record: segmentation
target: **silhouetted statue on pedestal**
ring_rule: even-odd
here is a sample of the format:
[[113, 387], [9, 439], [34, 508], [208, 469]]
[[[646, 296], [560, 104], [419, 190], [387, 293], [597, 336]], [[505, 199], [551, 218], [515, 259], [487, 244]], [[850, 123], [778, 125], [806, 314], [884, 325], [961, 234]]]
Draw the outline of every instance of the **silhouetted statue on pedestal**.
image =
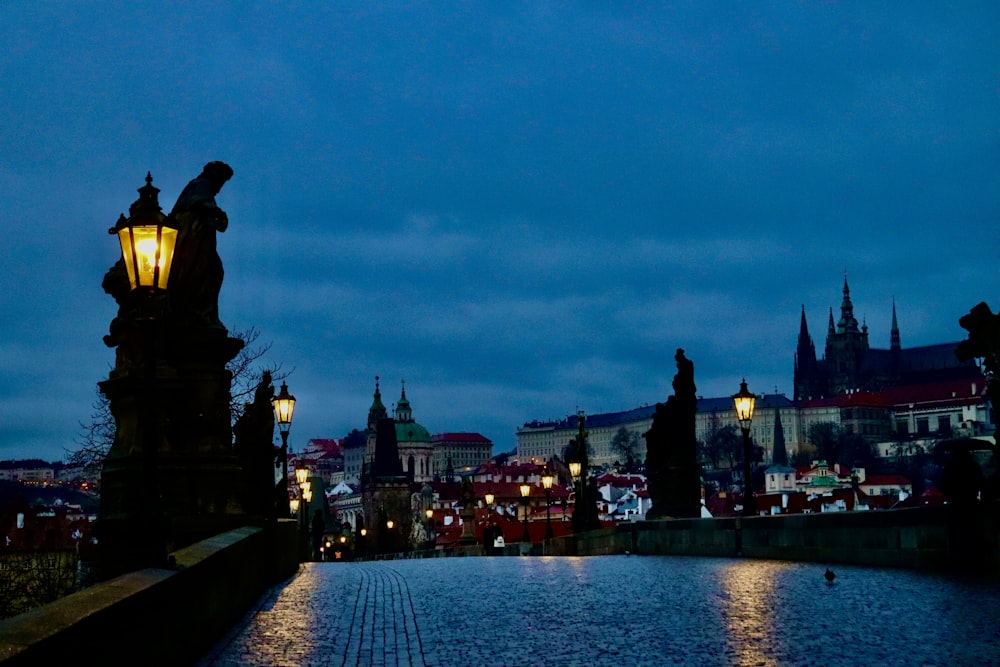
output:
[[678, 370], [673, 381], [674, 395], [669, 397], [666, 404], [657, 403], [650, 430], [644, 434], [647, 444], [647, 477], [652, 506], [646, 518], [695, 518], [700, 516], [700, 469], [697, 462], [697, 450], [695, 434], [695, 421], [697, 402], [693, 363], [685, 357], [683, 349], [678, 349], [675, 358]]
[[184, 323], [223, 327], [218, 315], [218, 298], [224, 275], [222, 262], [217, 252], [216, 232], [225, 232], [228, 226], [228, 215], [216, 205], [215, 197], [233, 174], [233, 170], [224, 162], [214, 161], [206, 164], [201, 174], [189, 182], [179, 196], [170, 214], [179, 229], [174, 259], [173, 275], [170, 279], [171, 304], [174, 316]]
[[248, 514], [269, 517], [280, 516], [285, 519], [288, 512], [287, 494], [284, 499], [283, 513], [280, 497], [275, 487], [276, 466], [275, 449], [273, 442], [274, 424], [274, 414], [271, 402], [274, 391], [270, 372], [265, 370], [255, 390], [253, 402], [246, 405], [243, 413], [233, 426], [235, 439], [234, 446], [244, 475], [243, 505]]

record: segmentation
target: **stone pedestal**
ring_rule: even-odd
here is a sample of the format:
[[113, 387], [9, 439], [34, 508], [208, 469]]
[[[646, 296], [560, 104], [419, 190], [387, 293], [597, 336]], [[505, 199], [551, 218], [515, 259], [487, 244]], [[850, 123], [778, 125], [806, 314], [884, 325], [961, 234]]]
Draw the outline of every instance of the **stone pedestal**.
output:
[[145, 364], [116, 368], [99, 387], [109, 400], [116, 423], [116, 437], [102, 470], [102, 513], [99, 538], [106, 576], [140, 567], [166, 565], [166, 553], [248, 522], [239, 499], [244, 477], [233, 447], [230, 414], [230, 373], [224, 366], [239, 350], [243, 342], [227, 337], [225, 330], [174, 332], [165, 337], [154, 325], [145, 332], [163, 343], [145, 342], [148, 357]]

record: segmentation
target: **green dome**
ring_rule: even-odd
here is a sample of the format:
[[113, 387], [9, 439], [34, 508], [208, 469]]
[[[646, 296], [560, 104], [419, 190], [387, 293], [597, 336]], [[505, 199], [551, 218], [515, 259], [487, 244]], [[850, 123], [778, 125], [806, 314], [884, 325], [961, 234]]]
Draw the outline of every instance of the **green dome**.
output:
[[397, 443], [410, 443], [414, 442], [427, 443], [431, 443], [431, 437], [427, 429], [421, 425], [413, 421], [406, 422], [396, 422], [395, 426], [396, 430]]

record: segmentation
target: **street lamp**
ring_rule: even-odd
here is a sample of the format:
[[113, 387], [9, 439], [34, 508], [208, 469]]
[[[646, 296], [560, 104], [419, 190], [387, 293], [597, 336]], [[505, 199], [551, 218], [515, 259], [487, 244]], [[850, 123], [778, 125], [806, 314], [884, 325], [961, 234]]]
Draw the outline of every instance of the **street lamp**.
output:
[[433, 508], [428, 507], [425, 511], [426, 522], [425, 523], [427, 538], [427, 547], [433, 550], [436, 544], [436, 540], [433, 517], [434, 513]]
[[287, 465], [288, 449], [287, 441], [295, 406], [296, 400], [288, 391], [287, 384], [283, 381], [279, 394], [272, 398], [272, 405], [282, 440], [281, 457], [282, 480], [281, 485], [281, 490], [284, 495], [279, 497], [288, 497], [287, 488], [288, 469]]
[[148, 171], [144, 186], [138, 189], [139, 199], [130, 206], [128, 219], [122, 214], [108, 233], [117, 235], [133, 298], [139, 295], [137, 321], [142, 349], [143, 377], [138, 394], [138, 417], [143, 473], [138, 532], [135, 540], [137, 565], [161, 567], [166, 563], [167, 557], [161, 513], [157, 453], [157, 420], [152, 413], [159, 404], [156, 381], [156, 329], [154, 294], [167, 288], [178, 231], [163, 213], [158, 201], [159, 189], [152, 185], [152, 176]]
[[541, 478], [546, 497], [546, 539], [553, 539], [553, 534], [551, 520], [551, 495], [554, 478], [551, 472], [545, 467]]
[[531, 490], [531, 486], [527, 483], [522, 483], [519, 488], [522, 499], [522, 503], [525, 507], [524, 518], [524, 529], [522, 541], [526, 543], [530, 543], [530, 537], [528, 525], [529, 498]]
[[132, 291], [140, 288], [151, 291], [166, 289], [174, 252], [178, 231], [162, 213], [157, 196], [159, 190], [153, 186], [151, 174], [147, 172], [146, 185], [138, 190], [141, 198], [131, 206], [129, 219], [120, 215], [115, 227], [108, 231], [118, 236], [127, 273]]
[[751, 483], [751, 450], [750, 431], [756, 397], [753, 393], [749, 392], [745, 378], [741, 382], [740, 391], [733, 396], [738, 421], [743, 437], [743, 456], [744, 460], [743, 471], [744, 482], [743, 487], [743, 516], [753, 516], [755, 512], [755, 505]]

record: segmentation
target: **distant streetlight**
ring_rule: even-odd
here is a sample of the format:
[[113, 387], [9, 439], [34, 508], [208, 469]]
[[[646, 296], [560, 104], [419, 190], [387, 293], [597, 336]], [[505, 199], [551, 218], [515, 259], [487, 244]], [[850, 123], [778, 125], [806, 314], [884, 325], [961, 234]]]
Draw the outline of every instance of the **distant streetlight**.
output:
[[546, 497], [546, 539], [551, 539], [554, 537], [551, 522], [551, 496], [554, 477], [547, 467], [545, 468], [541, 478]]
[[295, 470], [295, 477], [299, 492], [299, 500], [297, 504], [299, 511], [299, 523], [300, 539], [308, 542], [307, 533], [308, 528], [307, 521], [307, 517], [308, 509], [312, 494], [311, 489], [311, 484], [308, 480], [309, 475], [309, 471], [304, 462], [300, 458]]
[[750, 431], [756, 398], [754, 394], [749, 392], [745, 378], [741, 382], [740, 391], [733, 396], [738, 421], [743, 437], [743, 457], [744, 461], [743, 470], [744, 481], [743, 486], [743, 508], [742, 515], [747, 516], [752, 516], [756, 513], [751, 481], [751, 448]]
[[434, 512], [433, 508], [429, 507], [425, 510], [426, 523], [425, 521], [427, 539], [427, 548], [433, 550], [436, 544], [436, 540], [433, 517], [434, 516]]
[[519, 488], [522, 499], [522, 503], [525, 507], [524, 518], [524, 529], [522, 541], [526, 543], [530, 543], [530, 535], [528, 525], [528, 514], [530, 503], [529, 497], [531, 490], [531, 486], [527, 483], [522, 483]]
[[279, 393], [271, 399], [276, 421], [282, 438], [281, 459], [281, 489], [284, 495], [279, 497], [288, 497], [287, 488], [288, 468], [287, 464], [288, 452], [288, 436], [294, 411], [296, 400], [288, 391], [287, 384], [283, 382]]

